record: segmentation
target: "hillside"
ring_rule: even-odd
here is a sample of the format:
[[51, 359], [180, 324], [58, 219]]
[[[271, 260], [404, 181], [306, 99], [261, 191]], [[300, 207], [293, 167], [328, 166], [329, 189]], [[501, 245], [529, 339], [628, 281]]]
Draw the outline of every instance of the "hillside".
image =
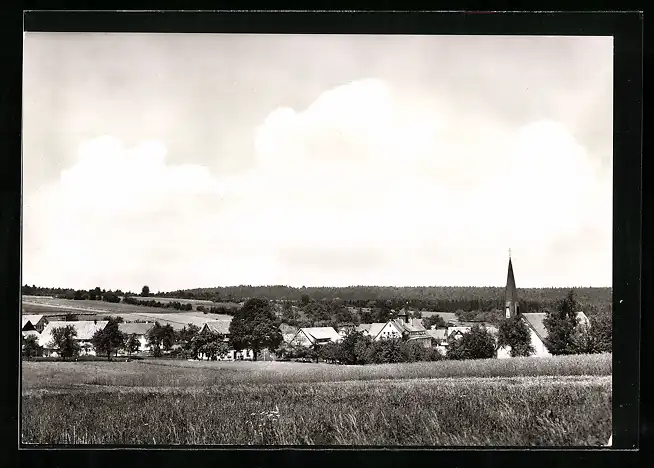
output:
[[[408, 302], [412, 307], [451, 312], [458, 310], [490, 310], [494, 308], [502, 308], [504, 293], [504, 287], [468, 287], [446, 286], [404, 287], [364, 286], [332, 287], [307, 287], [297, 288], [279, 285], [265, 286], [256, 286], [243, 285], [230, 287], [200, 288], [166, 293], [176, 297], [215, 297], [241, 300], [251, 297], [265, 297], [270, 300], [281, 300], [300, 301], [304, 295], [317, 301], [340, 299], [354, 306], [365, 306], [370, 301], [386, 300], [391, 301], [393, 306], [401, 305]], [[553, 307], [558, 300], [563, 298], [571, 288], [518, 288], [518, 294], [527, 311], [535, 311], [545, 307]], [[579, 302], [602, 310], [610, 309], [612, 298], [612, 287], [583, 287], [574, 288]]]

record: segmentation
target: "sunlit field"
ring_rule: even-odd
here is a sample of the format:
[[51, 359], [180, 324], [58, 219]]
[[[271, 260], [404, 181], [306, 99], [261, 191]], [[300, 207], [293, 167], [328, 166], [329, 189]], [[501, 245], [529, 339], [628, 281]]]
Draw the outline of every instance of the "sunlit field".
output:
[[22, 362], [22, 437], [25, 444], [212, 444], [342, 445], [583, 446], [606, 444], [611, 431], [611, 355], [595, 355], [497, 360], [428, 362], [359, 366], [273, 362], [197, 362], [162, 360], [123, 362]]

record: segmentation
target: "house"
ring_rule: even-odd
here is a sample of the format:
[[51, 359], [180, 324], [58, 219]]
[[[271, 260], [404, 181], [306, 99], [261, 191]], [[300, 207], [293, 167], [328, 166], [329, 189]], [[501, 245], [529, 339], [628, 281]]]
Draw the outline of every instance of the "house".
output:
[[406, 313], [399, 312], [399, 318], [390, 320], [385, 323], [362, 324], [357, 327], [357, 330], [362, 332], [366, 335], [371, 337], [375, 342], [384, 339], [400, 339], [404, 337], [409, 341], [413, 341], [421, 344], [425, 347], [431, 347], [432, 340], [421, 323], [420, 319], [409, 319]]
[[139, 348], [136, 352], [145, 352], [149, 351], [150, 347], [147, 340], [147, 333], [155, 325], [152, 323], [148, 323], [137, 322], [133, 323], [118, 323], [119, 330], [128, 337], [134, 335], [138, 339], [139, 343]]
[[36, 330], [40, 335], [48, 322], [47, 318], [42, 315], [22, 315], [22, 323], [21, 330], [26, 331], [32, 330]]
[[80, 346], [83, 354], [92, 355], [96, 354], [92, 344], [91, 340], [96, 331], [103, 330], [109, 321], [71, 321], [67, 322], [61, 321], [54, 321], [48, 323], [43, 330], [39, 337], [39, 345], [43, 347], [45, 355], [58, 356], [56, 348], [51, 347], [52, 335], [52, 331], [56, 328], [68, 326], [73, 326], [77, 333], [75, 340]]
[[337, 342], [341, 340], [341, 336], [336, 331], [333, 327], [313, 327], [309, 328], [300, 328], [290, 343], [308, 347], [311, 346], [324, 344], [330, 342]]

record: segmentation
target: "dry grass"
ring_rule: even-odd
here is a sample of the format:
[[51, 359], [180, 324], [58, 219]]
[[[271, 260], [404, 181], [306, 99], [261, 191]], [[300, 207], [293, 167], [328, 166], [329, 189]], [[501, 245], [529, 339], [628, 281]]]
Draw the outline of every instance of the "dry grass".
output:
[[522, 360], [443, 362], [356, 367], [272, 362], [222, 362], [150, 361], [125, 363], [95, 362], [79, 363], [23, 362], [22, 434], [24, 443], [75, 444], [150, 444], [413, 445], [542, 445], [567, 446], [605, 443], [611, 430], [611, 355]]

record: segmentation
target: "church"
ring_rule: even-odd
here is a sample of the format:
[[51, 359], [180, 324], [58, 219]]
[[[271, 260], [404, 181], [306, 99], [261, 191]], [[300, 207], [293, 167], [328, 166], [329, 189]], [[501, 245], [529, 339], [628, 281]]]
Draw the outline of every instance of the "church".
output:
[[[509, 258], [507, 278], [505, 293], [505, 303], [504, 312], [506, 318], [519, 317], [527, 326], [530, 332], [531, 344], [536, 352], [531, 356], [542, 357], [551, 356], [544, 342], [547, 335], [547, 330], [544, 325], [545, 313], [522, 313], [520, 310], [519, 302], [510, 251], [509, 252]], [[510, 358], [510, 347], [498, 348], [497, 358]], [[579, 322], [588, 325], [589, 321], [585, 313], [581, 311], [577, 313], [577, 318]]]

